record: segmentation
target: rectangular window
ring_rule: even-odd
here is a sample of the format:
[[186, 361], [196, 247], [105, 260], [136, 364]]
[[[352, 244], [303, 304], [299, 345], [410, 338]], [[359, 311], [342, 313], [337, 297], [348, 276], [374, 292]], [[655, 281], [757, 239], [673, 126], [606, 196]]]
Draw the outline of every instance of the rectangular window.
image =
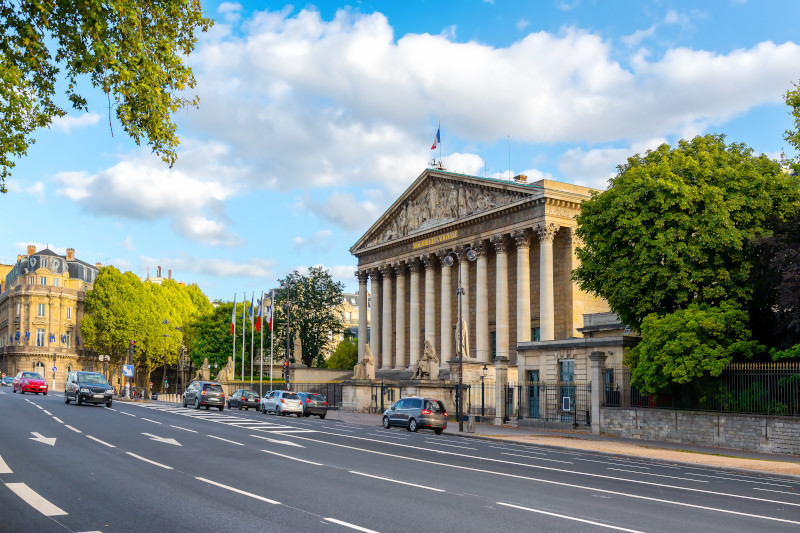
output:
[[38, 316], [43, 317], [45, 316], [45, 304], [43, 303], [39, 303], [38, 306]]
[[70, 348], [71, 338], [71, 331], [70, 333], [69, 331], [65, 333], [65, 346], [66, 348]]
[[[36, 333], [37, 346], [44, 346], [45, 344], [45, 330], [40, 328], [37, 328]], [[39, 304], [42, 305], [44, 304]]]
[[18, 302], [16, 304], [16, 316], [20, 316], [21, 312], [21, 304], [22, 303]]
[[53, 285], [54, 287], [58, 287], [59, 285], [59, 280], [58, 278], [54, 278], [53, 281]]
[[35, 278], [34, 276], [30, 276], [29, 279], [29, 284], [32, 285], [35, 283]]
[[491, 350], [492, 360], [496, 359], [496, 332], [492, 331], [494, 332], [491, 332]]
[[44, 276], [41, 276], [40, 279], [40, 285], [45, 286], [47, 285], [46, 280], [48, 279]]
[[41, 266], [41, 267], [46, 268], [47, 268], [48, 262], [47, 258], [40, 258]]
[[69, 305], [67, 308], [67, 319], [71, 319], [71, 308]]
[[533, 327], [531, 331], [531, 340], [535, 342], [541, 340], [540, 337], [540, 328], [536, 327]]

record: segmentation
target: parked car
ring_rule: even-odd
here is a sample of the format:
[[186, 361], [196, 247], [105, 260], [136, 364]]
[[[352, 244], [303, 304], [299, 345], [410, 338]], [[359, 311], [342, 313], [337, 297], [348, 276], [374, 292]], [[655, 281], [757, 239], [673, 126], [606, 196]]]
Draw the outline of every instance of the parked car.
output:
[[12, 386], [14, 381], [14, 377], [10, 376], [5, 376], [3, 377], [2, 378], [2, 386]]
[[95, 372], [79, 371], [75, 371], [68, 374], [65, 386], [64, 400], [67, 405], [73, 400], [80, 406], [84, 403], [92, 403], [96, 404], [103, 403], [108, 407], [112, 407], [113, 388], [107, 381], [103, 374]]
[[410, 397], [398, 400], [392, 407], [385, 411], [382, 419], [383, 427], [388, 429], [394, 426], [406, 427], [410, 432], [415, 432], [420, 428], [432, 429], [439, 436], [447, 426], [447, 414], [444, 406], [441, 401], [429, 398]]
[[298, 392], [297, 394], [300, 398], [303, 411], [303, 416], [308, 417], [313, 414], [318, 415], [320, 419], [324, 419], [327, 413], [327, 402], [324, 396], [316, 393], [302, 392]]
[[207, 411], [211, 407], [216, 407], [223, 412], [225, 405], [225, 394], [222, 387], [218, 382], [198, 381], [193, 381], [187, 388], [183, 395], [183, 408], [189, 405], [193, 405], [195, 409], [199, 409], [203, 405]]
[[272, 412], [283, 416], [294, 413], [300, 418], [303, 414], [303, 410], [300, 398], [296, 392], [279, 390], [277, 391], [272, 391], [266, 395], [260, 400], [260, 409], [262, 413]]
[[228, 408], [231, 409], [237, 406], [240, 411], [243, 408], [247, 410], [251, 407], [258, 409], [260, 398], [257, 392], [250, 389], [238, 389], [228, 398]]
[[22, 394], [26, 392], [32, 392], [36, 394], [42, 393], [43, 395], [47, 395], [48, 389], [47, 383], [39, 373], [35, 372], [30, 372], [20, 371], [13, 380], [12, 387], [12, 392], [15, 393], [18, 391]]

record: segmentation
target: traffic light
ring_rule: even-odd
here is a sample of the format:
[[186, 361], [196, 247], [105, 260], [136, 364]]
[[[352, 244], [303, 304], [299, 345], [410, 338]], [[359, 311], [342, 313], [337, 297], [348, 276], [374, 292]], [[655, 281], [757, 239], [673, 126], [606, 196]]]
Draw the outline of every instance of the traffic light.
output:
[[285, 381], [288, 380], [289, 372], [289, 363], [288, 361], [284, 361], [283, 366], [283, 371], [282, 369], [283, 376]]

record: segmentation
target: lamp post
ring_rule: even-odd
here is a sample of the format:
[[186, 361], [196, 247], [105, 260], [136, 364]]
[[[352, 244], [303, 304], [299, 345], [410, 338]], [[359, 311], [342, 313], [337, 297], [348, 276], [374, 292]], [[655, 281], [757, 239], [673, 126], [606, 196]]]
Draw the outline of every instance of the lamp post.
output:
[[485, 364], [482, 369], [481, 382], [481, 417], [483, 418], [485, 415], [484, 388], [484, 380], [487, 375], [487, 367]]
[[108, 376], [107, 371], [108, 367], [108, 363], [110, 359], [109, 355], [99, 355], [98, 358], [103, 364], [103, 372], [104, 376], [108, 381]]
[[176, 326], [175, 328], [176, 334], [175, 333], [176, 341], [176, 382], [175, 380], [176, 388], [176, 394], [179, 393], [178, 389], [178, 385], [180, 381], [180, 374], [179, 376], [180, 368], [180, 360], [179, 341], [179, 337], [178, 333], [182, 331], [180, 327]]
[[164, 366], [163, 375], [162, 390], [162, 394], [166, 394], [166, 382], [167, 384], [166, 376], [167, 356], [166, 352], [167, 346], [167, 336], [168, 338], [167, 330], [167, 326], [169, 322], [166, 318], [161, 322], [164, 326], [164, 334], [163, 334], [165, 342], [164, 345]]
[[296, 280], [290, 278], [290, 279], [281, 282], [281, 286], [286, 289], [286, 308], [287, 312], [286, 323], [286, 344], [285, 361], [288, 362], [290, 357], [289, 353], [290, 339], [290, 328], [289, 328], [291, 304], [290, 299], [290, 290], [291, 286], [296, 284]]
[[465, 333], [462, 327], [462, 313], [461, 298], [465, 291], [462, 286], [461, 267], [464, 257], [471, 262], [475, 261], [478, 256], [478, 252], [467, 245], [460, 252], [450, 251], [443, 259], [444, 264], [449, 267], [453, 265], [457, 259], [459, 266], [458, 272], [457, 301], [458, 310], [457, 317], [457, 331], [459, 332], [457, 349], [459, 368], [459, 375], [457, 395], [457, 416], [459, 424], [459, 432], [463, 432], [463, 417], [462, 413], [463, 409], [463, 356], [462, 352], [463, 340]]

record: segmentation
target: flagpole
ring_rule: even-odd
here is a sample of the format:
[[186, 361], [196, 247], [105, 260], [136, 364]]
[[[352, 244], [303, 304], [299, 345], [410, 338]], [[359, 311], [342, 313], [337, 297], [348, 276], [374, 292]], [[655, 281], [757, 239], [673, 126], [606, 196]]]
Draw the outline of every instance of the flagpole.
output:
[[251, 298], [250, 314], [251, 318], [251, 384], [250, 382], [251, 388], [253, 381], [253, 372], [254, 350], [254, 320], [255, 316], [253, 306], [254, 292], [253, 290], [253, 295]]
[[272, 325], [273, 320], [272, 313], [274, 313], [274, 288], [270, 294], [270, 304], [271, 316], [269, 324], [270, 326], [270, 391], [274, 390], [273, 389], [273, 360], [274, 338], [273, 330]]
[[245, 361], [244, 362], [245, 352], [246, 328], [245, 312], [246, 310], [246, 291], [243, 295], [243, 324], [242, 333], [243, 337], [242, 348], [242, 367], [241, 380], [244, 381]]
[[443, 167], [442, 158], [441, 137], [441, 132], [440, 134], [441, 129], [440, 125], [440, 121], [438, 121], [437, 131], [439, 134], [438, 143], [440, 159], [439, 164], [440, 167]]
[[264, 303], [264, 294], [262, 290], [261, 295], [258, 321], [259, 319], [260, 343], [260, 372], [259, 395], [263, 397], [263, 325], [262, 314]]
[[233, 317], [232, 323], [233, 345], [233, 356], [232, 360], [234, 361], [234, 370], [233, 372], [235, 380], [235, 349], [236, 345], [235, 336], [235, 326], [236, 308], [235, 310], [236, 302], [236, 293], [235, 295], [233, 305], [232, 317]]

